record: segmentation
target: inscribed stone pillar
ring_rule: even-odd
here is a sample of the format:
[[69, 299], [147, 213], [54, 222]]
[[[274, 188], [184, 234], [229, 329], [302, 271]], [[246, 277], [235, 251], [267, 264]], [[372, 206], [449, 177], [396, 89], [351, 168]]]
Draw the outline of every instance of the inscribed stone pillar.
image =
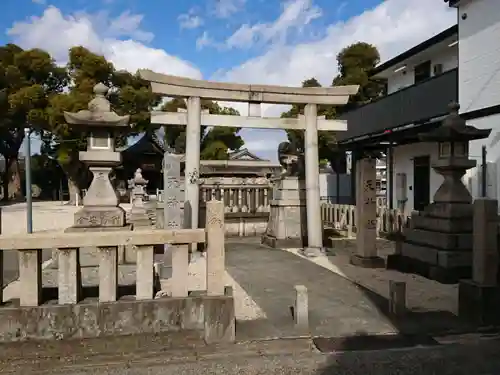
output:
[[[167, 152], [164, 154], [163, 165], [164, 191], [163, 196], [163, 228], [172, 230], [184, 228], [185, 224], [183, 220], [183, 213], [182, 209], [184, 197], [181, 187], [180, 162], [178, 157]], [[172, 273], [172, 254], [174, 250], [171, 245], [165, 243], [164, 250], [164, 257], [162, 265], [160, 268], [160, 277], [166, 279], [171, 277]]]
[[357, 227], [356, 240], [357, 250], [357, 254], [351, 257], [351, 264], [367, 267], [384, 267], [384, 260], [377, 256], [376, 242], [377, 236], [376, 230], [377, 222], [376, 191], [376, 158], [364, 158], [358, 161], [357, 169], [359, 169], [359, 175], [358, 180], [362, 185], [357, 187], [357, 198], [356, 211], [357, 217], [356, 221]]
[[185, 173], [185, 200], [186, 204], [184, 213], [186, 222], [193, 229], [198, 228], [199, 212], [199, 183], [200, 157], [201, 118], [201, 106], [199, 97], [189, 97], [187, 100], [187, 115], [186, 138], [186, 150]]
[[304, 250], [306, 255], [311, 256], [320, 255], [323, 246], [322, 239], [322, 230], [319, 183], [319, 167], [318, 144], [317, 117], [317, 104], [307, 104], [304, 111], [306, 124], [305, 135], [305, 162], [306, 166], [305, 170], [306, 180], [306, 201], [308, 248]]

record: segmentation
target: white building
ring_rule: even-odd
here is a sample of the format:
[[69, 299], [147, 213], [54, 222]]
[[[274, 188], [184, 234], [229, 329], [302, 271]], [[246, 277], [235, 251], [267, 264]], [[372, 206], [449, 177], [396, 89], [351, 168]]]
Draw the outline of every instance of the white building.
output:
[[388, 201], [390, 206], [403, 208], [408, 212], [421, 209], [430, 203], [435, 192], [442, 182], [442, 177], [431, 168], [432, 161], [437, 155], [437, 145], [419, 142], [418, 134], [439, 126], [448, 112], [449, 103], [456, 100], [461, 106], [461, 114], [470, 124], [480, 128], [493, 128], [489, 139], [471, 142], [470, 148], [471, 158], [477, 159], [478, 167], [467, 173], [466, 182], [474, 197], [480, 194], [480, 178], [478, 172], [481, 161], [481, 147], [486, 144], [488, 164], [488, 196], [500, 198], [500, 185], [497, 181], [497, 170], [500, 166], [500, 134], [497, 129], [500, 121], [500, 0], [474, 0], [454, 1], [450, 0], [449, 5], [457, 8], [458, 24], [449, 28], [377, 67], [373, 73], [374, 77], [387, 79], [387, 96], [347, 113], [343, 118], [349, 121], [349, 130], [341, 135], [339, 142], [356, 155], [356, 150], [366, 148], [387, 150]]

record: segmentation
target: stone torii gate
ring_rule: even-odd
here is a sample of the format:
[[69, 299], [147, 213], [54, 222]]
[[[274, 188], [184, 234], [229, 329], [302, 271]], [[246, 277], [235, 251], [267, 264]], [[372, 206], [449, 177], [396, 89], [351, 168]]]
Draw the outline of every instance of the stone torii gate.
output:
[[[349, 96], [358, 93], [359, 86], [343, 86], [323, 88], [307, 88], [227, 83], [198, 80], [156, 73], [149, 70], [140, 70], [139, 74], [144, 79], [151, 82], [152, 92], [170, 97], [187, 98], [187, 111], [174, 113], [170, 112], [152, 112], [151, 121], [158, 124], [169, 125], [186, 125], [185, 197], [190, 207], [190, 220], [192, 229], [198, 227], [199, 204], [200, 130], [201, 125], [269, 129], [273, 128], [305, 130], [306, 200], [308, 248], [313, 249], [322, 249], [322, 227], [320, 209], [318, 140], [318, 131], [347, 131], [347, 122], [339, 120], [327, 120], [317, 116], [317, 105], [344, 105], [348, 102]], [[249, 103], [249, 116], [211, 115], [201, 110], [201, 99], [220, 101]], [[261, 116], [261, 103], [282, 104], [305, 104], [304, 115], [297, 118], [270, 118]]]

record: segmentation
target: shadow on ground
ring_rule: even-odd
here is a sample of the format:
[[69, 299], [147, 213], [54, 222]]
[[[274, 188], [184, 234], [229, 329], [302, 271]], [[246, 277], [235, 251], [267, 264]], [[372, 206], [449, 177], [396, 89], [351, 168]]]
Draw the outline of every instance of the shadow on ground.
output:
[[[316, 345], [323, 352], [342, 350], [365, 349], [433, 345], [432, 336], [476, 331], [478, 327], [464, 323], [455, 315], [457, 299], [456, 286], [444, 286], [430, 280], [383, 269], [365, 269], [350, 265], [348, 259], [353, 250], [352, 241], [328, 250], [327, 259], [337, 267], [339, 273], [335, 273], [311, 261], [286, 251], [261, 246], [257, 238], [228, 239], [226, 247], [226, 267], [228, 272], [265, 313], [267, 319], [237, 322], [237, 339], [287, 337], [295, 335], [290, 308], [295, 302], [295, 285], [304, 285], [308, 288], [310, 331]], [[389, 313], [389, 280], [401, 280], [407, 283], [408, 311], [404, 314], [396, 316]], [[379, 254], [385, 256], [391, 252], [390, 243], [383, 240]]]

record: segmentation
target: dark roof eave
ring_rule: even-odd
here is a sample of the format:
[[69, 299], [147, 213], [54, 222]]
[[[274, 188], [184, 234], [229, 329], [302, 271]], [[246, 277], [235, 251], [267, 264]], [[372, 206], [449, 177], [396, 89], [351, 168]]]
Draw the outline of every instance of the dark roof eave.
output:
[[370, 73], [371, 77], [386, 70], [423, 51], [445, 40], [453, 35], [458, 33], [458, 24], [455, 25], [428, 39], [414, 47], [408, 50], [378, 66], [373, 69]]

